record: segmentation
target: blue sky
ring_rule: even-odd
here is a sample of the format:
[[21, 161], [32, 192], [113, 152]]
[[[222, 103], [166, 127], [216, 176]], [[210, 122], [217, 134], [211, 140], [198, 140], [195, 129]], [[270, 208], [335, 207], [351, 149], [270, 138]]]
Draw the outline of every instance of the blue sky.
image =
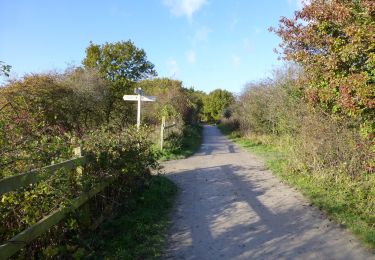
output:
[[62, 71], [70, 65], [80, 65], [90, 40], [97, 44], [131, 39], [136, 46], [145, 50], [150, 61], [154, 63], [159, 76], [182, 80], [186, 87], [193, 86], [197, 89], [208, 92], [217, 88], [223, 88], [233, 92], [240, 92], [245, 83], [266, 77], [280, 62], [273, 50], [279, 44], [279, 38], [266, 30], [271, 26], [277, 26], [280, 16], [291, 17], [296, 9], [301, 5], [300, 0], [148, 0], [65, 0], [58, 1], [0, 0], [0, 60], [12, 66], [12, 77], [19, 77], [27, 73], [55, 70]]

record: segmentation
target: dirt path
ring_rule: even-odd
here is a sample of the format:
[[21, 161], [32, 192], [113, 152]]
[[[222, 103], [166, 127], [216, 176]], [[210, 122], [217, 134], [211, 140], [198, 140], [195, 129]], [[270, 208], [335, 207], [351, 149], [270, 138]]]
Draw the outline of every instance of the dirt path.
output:
[[168, 245], [163, 259], [315, 259], [375, 259], [374, 255], [363, 249], [352, 235], [338, 227], [323, 217], [319, 211], [309, 206], [308, 202], [297, 192], [282, 183], [263, 167], [262, 163], [251, 155], [237, 147], [223, 136], [216, 127], [204, 126], [204, 140], [200, 151], [190, 158], [181, 160], [171, 161], [164, 164], [166, 173], [181, 188], [172, 217], [172, 224], [168, 236]]

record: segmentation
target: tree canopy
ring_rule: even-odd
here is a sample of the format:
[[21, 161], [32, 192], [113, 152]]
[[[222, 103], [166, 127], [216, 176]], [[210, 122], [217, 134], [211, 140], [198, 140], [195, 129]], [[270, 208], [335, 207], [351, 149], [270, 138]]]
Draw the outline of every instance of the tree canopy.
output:
[[371, 0], [352, 1], [342, 0], [311, 0], [302, 10], [295, 12], [294, 18], [290, 19], [282, 17], [278, 29], [271, 28], [282, 40], [281, 47], [283, 51], [283, 57], [287, 60], [296, 62], [302, 66], [305, 72], [305, 96], [312, 104], [319, 104], [328, 111], [341, 114], [370, 119], [374, 114], [375, 101], [374, 97], [375, 83], [375, 2]]
[[152, 63], [147, 58], [147, 56], [144, 50], [136, 47], [132, 41], [128, 40], [129, 41], [123, 41], [112, 43], [107, 43], [100, 45], [90, 42], [90, 45], [86, 49], [86, 56], [82, 62], [85, 68], [96, 68], [102, 76], [110, 80], [113, 84], [113, 90], [120, 95], [132, 91], [130, 86], [135, 82], [152, 76], [156, 76], [157, 74]]

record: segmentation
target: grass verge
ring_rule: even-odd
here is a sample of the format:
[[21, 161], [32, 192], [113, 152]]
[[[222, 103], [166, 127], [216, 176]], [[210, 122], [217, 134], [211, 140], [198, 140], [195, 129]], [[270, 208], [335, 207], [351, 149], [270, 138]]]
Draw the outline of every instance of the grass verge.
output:
[[163, 161], [179, 159], [185, 158], [192, 155], [193, 154], [198, 150], [201, 144], [202, 140], [202, 131], [203, 127], [202, 126], [197, 124], [198, 125], [188, 125], [184, 127], [181, 143], [181, 144], [182, 145], [177, 148], [168, 148], [168, 147], [161, 152], [161, 156], [160, 160]]
[[375, 229], [374, 216], [371, 215], [371, 210], [361, 207], [361, 200], [365, 199], [356, 185], [363, 185], [363, 183], [355, 184], [349, 180], [335, 181], [329, 178], [310, 174], [293, 172], [288, 167], [285, 152], [281, 151], [273, 145], [267, 144], [246, 138], [242, 137], [226, 128], [224, 125], [218, 125], [219, 129], [230, 139], [252, 153], [264, 160], [266, 167], [290, 185], [296, 188], [309, 199], [312, 204], [326, 213], [329, 218], [334, 220], [342, 226], [347, 228], [353, 232], [370, 249], [375, 249]]
[[173, 204], [177, 188], [174, 183], [162, 176], [152, 176], [150, 181], [143, 190], [136, 193], [126, 206], [119, 211], [114, 218], [107, 221], [101, 228], [104, 232], [103, 236], [101, 236], [102, 244], [96, 254], [91, 257], [94, 259], [154, 259], [160, 257], [165, 239], [165, 234], [168, 223], [168, 214]]

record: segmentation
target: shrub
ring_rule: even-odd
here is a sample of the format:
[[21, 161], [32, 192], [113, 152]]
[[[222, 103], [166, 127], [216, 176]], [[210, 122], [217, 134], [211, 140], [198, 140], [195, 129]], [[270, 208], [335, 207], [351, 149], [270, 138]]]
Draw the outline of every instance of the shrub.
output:
[[235, 107], [234, 119], [239, 121], [241, 131], [245, 135], [249, 133], [253, 135], [271, 135], [281, 139], [288, 140], [287, 144], [292, 160], [312, 172], [323, 172], [327, 173], [333, 171], [355, 178], [367, 172], [372, 172], [374, 166], [372, 161], [371, 142], [367, 138], [362, 138], [355, 122], [350, 119], [331, 115], [318, 108], [311, 106], [305, 102], [296, 82], [290, 75], [290, 69], [287, 69], [282, 77], [279, 70], [272, 80], [249, 84], [239, 99], [239, 104]]
[[72, 157], [72, 148], [81, 145], [88, 159], [83, 172], [60, 170], [36, 184], [0, 196], [0, 240], [5, 241], [42, 218], [60, 206], [69, 205], [70, 201], [110, 176], [116, 177], [116, 182], [96, 196], [86, 205], [51, 230], [20, 253], [38, 257], [43, 247], [49, 256], [62, 251], [54, 246], [66, 243], [79, 244], [79, 238], [102, 210], [111, 211], [124, 200], [124, 196], [141, 186], [148, 178], [151, 169], [157, 167], [156, 157], [150, 146], [147, 129], [137, 132], [133, 127], [123, 127], [123, 118], [114, 116], [123, 109], [111, 110], [111, 114], [115, 119], [108, 121], [104, 111], [107, 107], [107, 82], [96, 75], [95, 71], [74, 69], [63, 74], [42, 74], [26, 76], [22, 79], [9, 82], [5, 87], [0, 89], [0, 168], [0, 177], [6, 177], [49, 165]]
[[[55, 209], [63, 205], [68, 205], [72, 199], [89, 190], [106, 179], [110, 176], [114, 177], [116, 181], [108, 188], [99, 194], [89, 203], [91, 210], [83, 212], [88, 223], [80, 219], [81, 215], [74, 214], [60, 225], [59, 235], [55, 238], [50, 236], [46, 245], [56, 243], [72, 233], [76, 236], [82, 236], [81, 231], [87, 229], [104, 208], [108, 209], [107, 205], [120, 204], [124, 201], [124, 194], [128, 194], [142, 185], [148, 178], [152, 168], [157, 168], [157, 161], [149, 143], [146, 129], [138, 132], [133, 129], [100, 128], [87, 134], [82, 143], [88, 162], [84, 167], [83, 173], [63, 170], [58, 171], [39, 183], [19, 190], [1, 195], [0, 213], [1, 231], [1, 240], [5, 241], [29, 226], [35, 223]], [[29, 253], [34, 252], [36, 248], [28, 247]], [[55, 226], [52, 230], [56, 230]]]
[[373, 139], [374, 125], [374, 88], [375, 76], [374, 72], [375, 64], [374, 47], [375, 21], [375, 6], [372, 0], [351, 1], [333, 0], [333, 1], [311, 0], [300, 10], [296, 11], [293, 18], [281, 17], [279, 27], [271, 29], [283, 40], [280, 45], [284, 58], [289, 61], [297, 62], [304, 70], [303, 84], [301, 86], [308, 102], [319, 107], [329, 113], [344, 117], [348, 115], [360, 124], [363, 132]]

